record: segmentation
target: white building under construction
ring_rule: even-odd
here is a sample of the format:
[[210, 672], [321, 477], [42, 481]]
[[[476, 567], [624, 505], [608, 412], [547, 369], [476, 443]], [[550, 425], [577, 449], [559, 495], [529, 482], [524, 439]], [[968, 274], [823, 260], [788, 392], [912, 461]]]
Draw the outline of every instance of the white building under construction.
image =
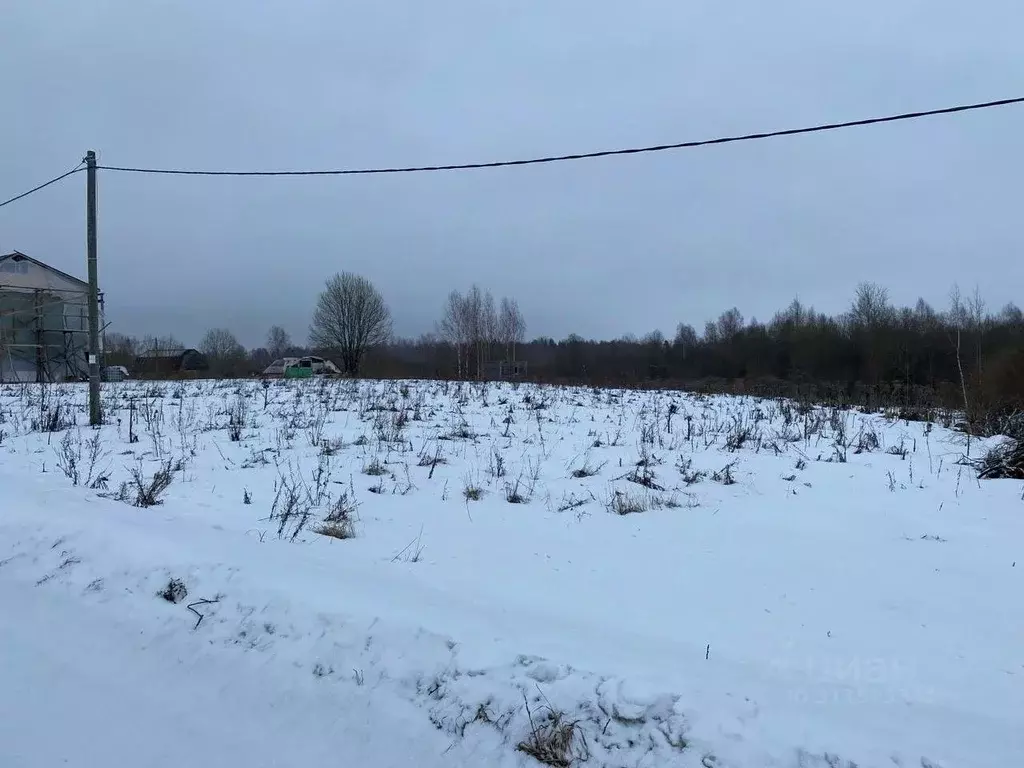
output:
[[[88, 283], [19, 252], [0, 255], [0, 382], [46, 382], [80, 380], [88, 378]], [[100, 294], [100, 327], [103, 325], [102, 294]]]

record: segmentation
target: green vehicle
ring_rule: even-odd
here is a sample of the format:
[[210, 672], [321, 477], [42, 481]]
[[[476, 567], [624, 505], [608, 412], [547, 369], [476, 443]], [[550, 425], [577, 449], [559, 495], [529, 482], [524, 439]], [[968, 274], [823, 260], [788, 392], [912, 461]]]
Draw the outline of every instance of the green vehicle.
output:
[[323, 375], [330, 376], [338, 376], [342, 373], [332, 361], [323, 358], [314, 356], [304, 357], [286, 357], [274, 360], [272, 364], [262, 371], [262, 377], [267, 378], [275, 377], [292, 378], [306, 378]]

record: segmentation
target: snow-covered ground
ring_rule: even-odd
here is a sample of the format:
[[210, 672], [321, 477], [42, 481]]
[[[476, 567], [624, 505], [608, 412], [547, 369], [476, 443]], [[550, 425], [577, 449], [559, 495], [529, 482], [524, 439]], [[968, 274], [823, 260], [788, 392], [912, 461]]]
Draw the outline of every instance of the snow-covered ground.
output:
[[[563, 764], [601, 766], [1004, 768], [1024, 763], [1024, 502], [1019, 481], [979, 481], [963, 463], [964, 437], [940, 427], [780, 402], [674, 393], [422, 382], [244, 382], [104, 384], [108, 427], [88, 429], [83, 387], [0, 386], [0, 765], [21, 768], [69, 766], [538, 766], [527, 752], [559, 747]], [[161, 470], [171, 482], [151, 507], [140, 497]]]

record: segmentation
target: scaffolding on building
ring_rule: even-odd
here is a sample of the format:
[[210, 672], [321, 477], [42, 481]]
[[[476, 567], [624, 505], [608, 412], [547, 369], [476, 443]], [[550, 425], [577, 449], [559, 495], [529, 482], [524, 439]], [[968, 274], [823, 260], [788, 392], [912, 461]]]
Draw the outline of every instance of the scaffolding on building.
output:
[[[53, 287], [39, 288], [0, 283], [0, 381], [39, 382], [80, 381], [88, 378], [88, 316], [88, 291]], [[100, 303], [102, 317], [103, 298], [101, 294]]]

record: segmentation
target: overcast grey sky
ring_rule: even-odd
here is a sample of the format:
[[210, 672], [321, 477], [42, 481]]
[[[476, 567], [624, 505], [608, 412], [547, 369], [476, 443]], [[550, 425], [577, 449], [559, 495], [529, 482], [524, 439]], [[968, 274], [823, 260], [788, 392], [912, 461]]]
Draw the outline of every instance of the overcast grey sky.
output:
[[[355, 167], [491, 160], [693, 139], [1024, 95], [1024, 8], [1018, 0], [866, 0], [845, 4], [819, 0], [482, 2], [478, 0], [306, 1], [3, 0], [0, 17], [0, 199], [69, 169], [92, 147], [106, 164], [197, 168], [268, 169]], [[298, 179], [151, 177], [100, 172], [100, 277], [114, 331], [174, 334], [193, 344], [209, 326], [229, 326], [246, 345], [260, 344], [274, 322], [305, 340], [314, 297], [329, 274], [350, 269], [373, 280], [391, 305], [397, 334], [430, 331], [448, 291], [475, 283], [521, 301], [530, 335], [611, 337], [702, 322], [732, 305], [765, 321], [795, 295], [825, 311], [843, 310], [860, 280], [882, 282], [900, 304], [923, 297], [943, 306], [952, 283], [979, 288], [991, 306], [1021, 298], [1024, 106], [765, 142], [533, 167], [416, 175]], [[84, 277], [84, 173], [0, 211], [0, 253], [16, 249]]]

